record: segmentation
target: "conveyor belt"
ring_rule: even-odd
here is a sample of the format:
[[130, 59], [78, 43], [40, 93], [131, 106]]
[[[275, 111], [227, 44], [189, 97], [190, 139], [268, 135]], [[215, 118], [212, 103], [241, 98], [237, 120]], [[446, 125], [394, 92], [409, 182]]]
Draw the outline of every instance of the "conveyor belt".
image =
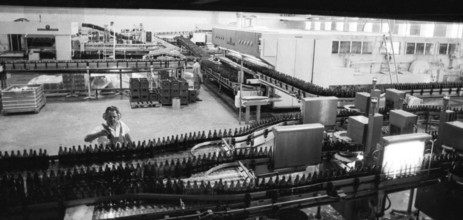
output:
[[18, 72], [25, 73], [23, 72], [38, 73], [36, 72], [45, 73], [79, 72], [86, 71], [87, 68], [93, 72], [101, 72], [122, 71], [126, 72], [145, 71], [150, 71], [151, 68], [155, 69], [176, 68], [182, 68], [186, 65], [186, 61], [178, 59], [178, 60], [161, 61], [147, 60], [78, 60], [56, 61], [14, 61], [6, 62], [5, 67], [6, 71], [10, 73], [14, 73]]

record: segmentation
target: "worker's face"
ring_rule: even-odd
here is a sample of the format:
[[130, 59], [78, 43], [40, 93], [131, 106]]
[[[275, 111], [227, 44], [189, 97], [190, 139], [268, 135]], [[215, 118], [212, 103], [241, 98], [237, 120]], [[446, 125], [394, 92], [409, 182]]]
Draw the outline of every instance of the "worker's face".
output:
[[107, 124], [111, 126], [112, 125], [114, 125], [118, 123], [119, 117], [118, 113], [115, 111], [109, 111], [106, 115], [106, 120]]

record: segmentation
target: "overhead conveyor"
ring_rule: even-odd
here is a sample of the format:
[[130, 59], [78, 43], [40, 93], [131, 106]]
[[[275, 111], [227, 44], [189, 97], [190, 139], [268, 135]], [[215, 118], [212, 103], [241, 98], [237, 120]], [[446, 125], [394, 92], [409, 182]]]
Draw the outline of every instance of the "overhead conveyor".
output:
[[184, 59], [169, 60], [167, 61], [143, 60], [129, 59], [131, 60], [68, 60], [58, 61], [52, 60], [48, 61], [11, 61], [5, 63], [5, 71], [11, 73], [28, 73], [26, 72], [35, 73], [39, 71], [43, 73], [65, 71], [79, 71], [86, 70], [87, 68], [93, 71], [98, 70], [101, 72], [115, 70], [122, 70], [141, 71], [152, 68], [182, 68], [187, 65]]

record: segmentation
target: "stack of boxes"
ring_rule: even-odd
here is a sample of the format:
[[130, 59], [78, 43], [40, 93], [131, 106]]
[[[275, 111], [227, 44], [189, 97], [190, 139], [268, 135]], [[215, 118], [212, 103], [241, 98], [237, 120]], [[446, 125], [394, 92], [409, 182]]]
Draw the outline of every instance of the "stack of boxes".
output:
[[180, 97], [180, 86], [179, 81], [173, 78], [169, 81], [171, 81], [171, 98], [176, 98]]
[[130, 78], [129, 84], [130, 90], [130, 102], [139, 102], [141, 101], [140, 92], [140, 82], [139, 78]]
[[85, 90], [86, 86], [85, 81], [84, 74], [64, 74], [62, 75], [63, 79], [63, 85], [64, 89], [71, 90]]
[[151, 92], [149, 89], [149, 81], [145, 78], [130, 78], [130, 102], [142, 102], [155, 101], [160, 103], [163, 105], [172, 105], [172, 98], [179, 98], [182, 105], [186, 105], [190, 102], [196, 101], [196, 90], [189, 90], [189, 85], [187, 80], [183, 79], [177, 79], [173, 77], [168, 77], [160, 80], [160, 87], [152, 90]]
[[147, 78], [139, 78], [139, 89], [140, 101], [142, 102], [146, 102], [150, 101], [149, 80], [148, 82]]
[[188, 90], [189, 100], [190, 103], [196, 102], [197, 98], [197, 92], [194, 90]]
[[189, 87], [188, 82], [184, 79], [179, 79], [178, 82], [179, 82], [179, 86], [180, 90], [179, 95], [180, 101], [182, 105], [187, 105], [189, 101], [189, 97], [188, 88]]
[[161, 70], [163, 71], [159, 71], [159, 78], [162, 80], [169, 79], [169, 72], [165, 70]]
[[172, 104], [171, 87], [171, 80], [169, 79], [161, 79], [160, 84], [160, 101], [162, 105], [168, 105]]

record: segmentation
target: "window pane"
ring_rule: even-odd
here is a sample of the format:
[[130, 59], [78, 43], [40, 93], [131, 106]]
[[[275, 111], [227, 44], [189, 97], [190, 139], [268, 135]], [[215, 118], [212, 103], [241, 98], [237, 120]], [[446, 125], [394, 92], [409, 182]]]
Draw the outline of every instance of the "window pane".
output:
[[447, 50], [448, 44], [444, 44], [442, 43], [440, 44], [439, 45], [439, 54], [441, 55], [445, 55], [447, 54]]
[[340, 52], [341, 54], [345, 54], [350, 52], [350, 43], [352, 42], [348, 41], [341, 41], [340, 46]]
[[425, 48], [425, 54], [434, 54], [434, 44], [432, 43], [426, 43]]
[[333, 54], [337, 54], [339, 50], [339, 41], [333, 41], [332, 44], [332, 52]]
[[449, 55], [451, 55], [455, 53], [456, 48], [456, 44], [449, 44]]
[[415, 52], [414, 53], [415, 49], [415, 43], [407, 43], [406, 54], [414, 54]]
[[416, 46], [416, 53], [414, 54], [424, 54], [424, 43], [417, 43]]
[[372, 42], [363, 42], [362, 54], [372, 54], [373, 48]]
[[420, 25], [418, 24], [411, 24], [410, 29], [410, 35], [414, 36], [419, 35], [420, 35]]
[[436, 24], [435, 26], [434, 33], [434, 37], [445, 37], [446, 35], [446, 29], [447, 29], [446, 25], [442, 24]]
[[361, 52], [361, 42], [359, 41], [354, 41], [352, 42], [352, 46], [351, 53], [354, 54], [360, 54]]

